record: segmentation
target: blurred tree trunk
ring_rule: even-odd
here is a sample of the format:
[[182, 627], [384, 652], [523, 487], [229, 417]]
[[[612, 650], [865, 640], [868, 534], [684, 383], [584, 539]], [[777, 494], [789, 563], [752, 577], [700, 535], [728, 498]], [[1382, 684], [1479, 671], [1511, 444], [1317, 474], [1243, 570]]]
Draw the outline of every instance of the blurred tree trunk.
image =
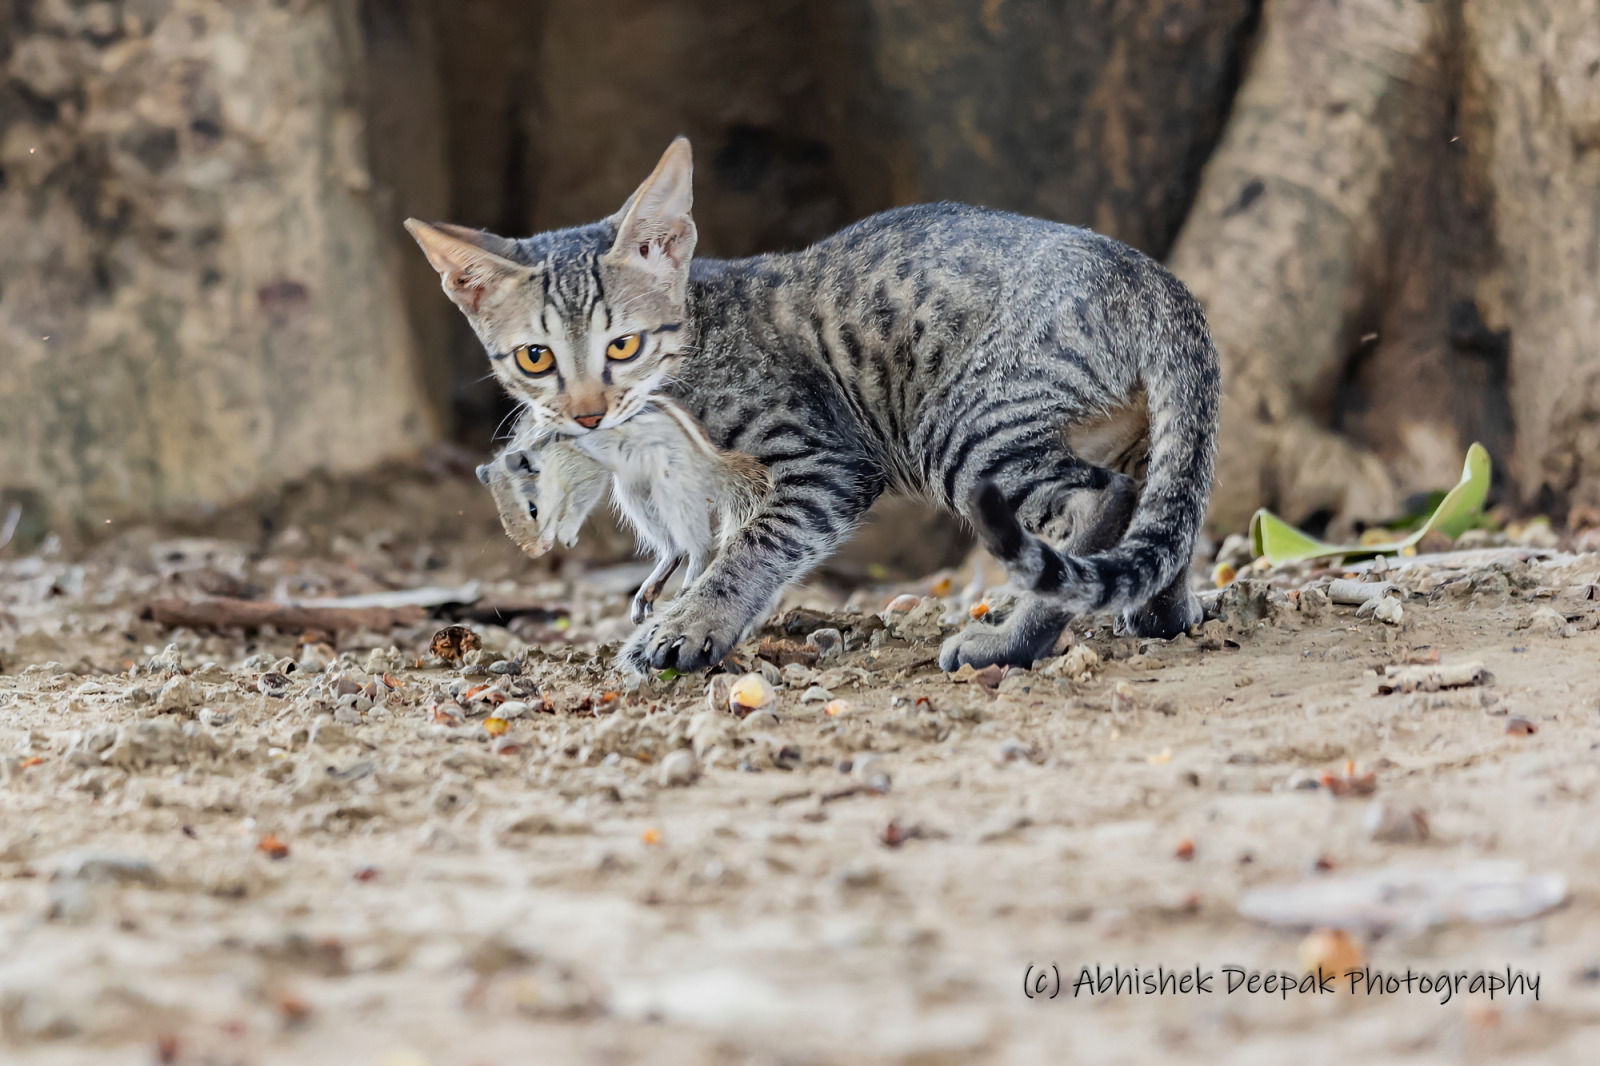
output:
[[1295, 519], [1339, 525], [1391, 516], [1405, 493], [1453, 484], [1467, 444], [1481, 439], [1493, 454], [1503, 496], [1558, 510], [1600, 498], [1600, 355], [1595, 345], [1600, 286], [1600, 0], [1459, 0], [1398, 4], [1385, 0], [1268, 0], [1259, 47], [1170, 262], [1206, 304], [1225, 365], [1224, 424], [1213, 523], [1238, 530], [1261, 503]]
[[[1407, 492], [1450, 482], [1471, 439], [1491, 447], [1504, 496], [1548, 508], [1600, 504], [1600, 0], [781, 0], [747, 5], [685, 0], [0, 0], [0, 346], [0, 490], [74, 521], [214, 504], [322, 466], [352, 471], [435, 438], [441, 415], [483, 443], [499, 420], [477, 345], [397, 226], [408, 213], [519, 233], [594, 219], [617, 206], [676, 132], [695, 140], [702, 248], [715, 256], [797, 247], [892, 204], [950, 197], [1091, 226], [1169, 260], [1206, 302], [1226, 364], [1226, 403], [1215, 526], [1237, 530], [1259, 503], [1330, 524], [1389, 515]], [[930, 560], [956, 535], [929, 524]]]
[[0, 168], [0, 351], [0, 482], [13, 496], [80, 522], [213, 505], [319, 468], [354, 471], [433, 440], [437, 425], [424, 397], [390, 247], [375, 231], [360, 98], [361, 42], [350, 4], [314, 0], [144, 0], [124, 3], [13, 3], [0, 10]]

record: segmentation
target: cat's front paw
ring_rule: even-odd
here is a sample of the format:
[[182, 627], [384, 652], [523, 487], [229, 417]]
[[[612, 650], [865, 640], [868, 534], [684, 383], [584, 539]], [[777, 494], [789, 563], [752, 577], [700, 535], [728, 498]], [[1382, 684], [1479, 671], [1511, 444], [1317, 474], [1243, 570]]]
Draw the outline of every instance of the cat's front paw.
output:
[[655, 621], [637, 631], [624, 648], [624, 654], [633, 654], [635, 662], [645, 662], [647, 670], [675, 669], [681, 672], [698, 671], [721, 662], [742, 636], [743, 623], [704, 605], [692, 606], [693, 600], [679, 600]]
[[639, 625], [619, 650], [615, 665], [620, 670], [636, 677], [646, 677], [651, 671], [649, 651], [650, 641], [657, 626], [652, 623]]

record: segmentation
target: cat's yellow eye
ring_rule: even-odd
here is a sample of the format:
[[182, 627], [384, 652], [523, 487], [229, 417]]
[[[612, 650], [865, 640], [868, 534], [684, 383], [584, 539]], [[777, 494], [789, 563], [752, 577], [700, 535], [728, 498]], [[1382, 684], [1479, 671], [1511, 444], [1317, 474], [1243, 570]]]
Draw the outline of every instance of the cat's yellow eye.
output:
[[514, 350], [516, 364], [521, 371], [529, 375], [541, 375], [550, 371], [554, 365], [553, 351], [549, 348], [539, 345], [521, 345]]
[[632, 358], [637, 355], [641, 347], [642, 339], [640, 334], [635, 333], [622, 336], [615, 339], [608, 345], [606, 352], [608, 358], [617, 361], [624, 361]]

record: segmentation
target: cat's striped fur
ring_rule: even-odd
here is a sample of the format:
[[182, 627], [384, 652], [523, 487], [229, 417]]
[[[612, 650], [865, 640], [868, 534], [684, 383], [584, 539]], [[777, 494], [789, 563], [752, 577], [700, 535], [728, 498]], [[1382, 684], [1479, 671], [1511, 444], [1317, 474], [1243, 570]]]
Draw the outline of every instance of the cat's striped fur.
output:
[[[783, 588], [833, 552], [885, 490], [915, 493], [986, 526], [990, 543], [1024, 583], [1035, 586], [1002, 627], [971, 626], [943, 649], [943, 665], [1030, 662], [1047, 651], [1073, 613], [1121, 609], [1139, 634], [1170, 637], [1199, 619], [1185, 576], [1211, 489], [1219, 393], [1219, 366], [1202, 313], [1190, 293], [1162, 267], [1123, 244], [1082, 229], [952, 203], [904, 208], [871, 217], [803, 251], [732, 261], [692, 260], [688, 144], [680, 140], [617, 217], [512, 242], [413, 228], [494, 357], [521, 343], [561, 344], [575, 354], [558, 381], [522, 381], [498, 358], [497, 373], [524, 402], [542, 406], [562, 433], [584, 432], [564, 419], [569, 393], [606, 369], [589, 357], [608, 331], [670, 329], [658, 362], [634, 372], [681, 401], [718, 447], [747, 454], [767, 466], [772, 486], [763, 504], [695, 585], [636, 634], [623, 653], [631, 667], [694, 669], [719, 661], [772, 605]], [[1034, 536], [1088, 551], [1039, 563]], [[1128, 475], [1145, 479], [1130, 516]], [[630, 403], [632, 385], [625, 383], [616, 403]]]

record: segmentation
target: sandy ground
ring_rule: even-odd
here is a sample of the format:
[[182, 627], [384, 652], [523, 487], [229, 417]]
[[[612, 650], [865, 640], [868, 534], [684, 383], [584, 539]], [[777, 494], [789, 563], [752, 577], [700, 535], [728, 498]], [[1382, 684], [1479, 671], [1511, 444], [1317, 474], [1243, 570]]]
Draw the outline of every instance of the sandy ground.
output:
[[[1600, 1034], [1600, 630], [1600, 554], [1509, 551], [1421, 560], [1399, 575], [1401, 618], [1322, 601], [1328, 575], [1289, 575], [1225, 592], [1204, 629], [1165, 645], [1118, 637], [1103, 623], [1036, 671], [951, 679], [933, 665], [940, 611], [957, 616], [964, 573], [853, 597], [875, 613], [898, 591], [945, 593], [942, 608], [878, 616], [814, 587], [769, 658], [793, 659], [813, 628], [840, 628], [848, 651], [779, 673], [776, 702], [742, 717], [728, 710], [725, 680], [687, 677], [626, 692], [595, 645], [621, 638], [629, 569], [552, 568], [512, 558], [467, 487], [396, 492], [341, 525], [306, 505], [288, 527], [219, 519], [209, 539], [132, 530], [75, 559], [45, 550], [0, 561], [0, 1062], [449, 1065], [571, 1063], [1591, 1062]], [[468, 620], [485, 647], [458, 669], [426, 654], [438, 618], [385, 633], [348, 632], [289, 672], [296, 636], [167, 630], [137, 614], [154, 597], [344, 595], [475, 580], [481, 597], [544, 604], [505, 627]], [[1314, 961], [1400, 974], [1468, 973], [1455, 995], [1391, 992], [1229, 992], [1227, 968], [1298, 975]], [[1211, 973], [1209, 993], [1097, 995], [1073, 984], [1093, 967]], [[1476, 660], [1492, 675], [1450, 691], [1379, 694], [1401, 665], [1458, 667]], [[1536, 974], [1539, 993], [1470, 991], [1471, 974]], [[1360, 899], [1350, 878], [1423, 879]], [[1323, 891], [1307, 901], [1278, 891], [1299, 884]]]

